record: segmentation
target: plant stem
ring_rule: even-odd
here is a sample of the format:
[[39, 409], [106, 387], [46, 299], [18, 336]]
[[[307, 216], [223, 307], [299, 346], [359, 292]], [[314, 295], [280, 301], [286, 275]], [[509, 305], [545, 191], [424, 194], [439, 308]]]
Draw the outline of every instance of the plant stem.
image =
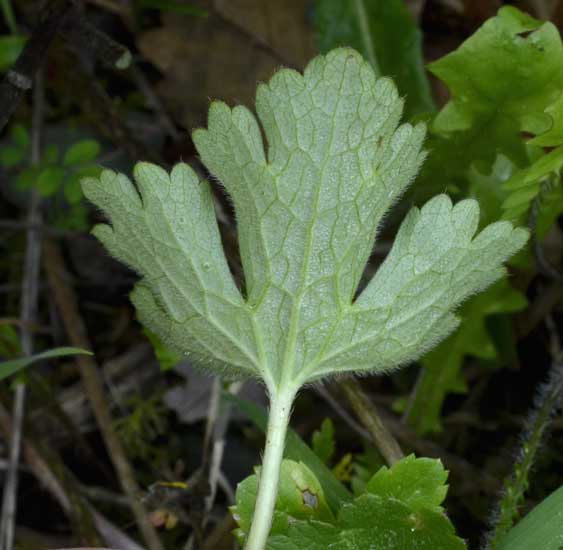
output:
[[245, 550], [263, 550], [271, 528], [278, 488], [280, 469], [284, 451], [285, 439], [293, 402], [296, 392], [292, 389], [283, 389], [278, 392], [270, 392], [270, 407], [264, 456], [259, 476], [259, 483], [253, 518]]
[[368, 16], [364, 2], [364, 0], [354, 0], [355, 8], [361, 35], [367, 57], [373, 69], [377, 76], [381, 76], [381, 71], [377, 59], [373, 39], [369, 25]]
[[563, 362], [560, 357], [552, 364], [548, 379], [539, 386], [534, 405], [527, 419], [512, 474], [504, 482], [504, 492], [493, 517], [493, 527], [486, 548], [493, 550], [498, 547], [499, 543], [512, 526], [519, 515], [519, 507], [522, 503], [529, 484], [529, 477], [541, 444], [544, 439], [555, 411], [559, 408], [563, 393]]
[[346, 395], [355, 413], [370, 433], [377, 448], [389, 466], [391, 466], [403, 458], [404, 454], [395, 438], [387, 428], [381, 419], [374, 404], [372, 403], [355, 378], [348, 378], [340, 382], [340, 386]]

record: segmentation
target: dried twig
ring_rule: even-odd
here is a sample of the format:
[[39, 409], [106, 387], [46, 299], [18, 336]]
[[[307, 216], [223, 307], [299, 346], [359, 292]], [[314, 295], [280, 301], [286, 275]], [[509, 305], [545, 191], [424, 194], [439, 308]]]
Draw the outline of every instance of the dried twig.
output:
[[[32, 193], [27, 219], [29, 226], [27, 230], [27, 240], [23, 274], [23, 280], [21, 296], [20, 331], [21, 348], [24, 355], [28, 356], [33, 354], [33, 344], [34, 336], [33, 331], [29, 328], [35, 321], [38, 297], [41, 248], [41, 237], [35, 226], [41, 225], [40, 199], [38, 193]], [[7, 471], [2, 504], [2, 515], [0, 523], [0, 547], [4, 550], [12, 550], [14, 541], [14, 532], [16, 509], [16, 500], [18, 481], [18, 469], [25, 403], [26, 388], [24, 384], [18, 384], [15, 392], [13, 416], [14, 421], [10, 447], [9, 467]], [[32, 129], [31, 162], [34, 166], [40, 159], [40, 148], [44, 101], [42, 71], [37, 74], [37, 80], [34, 92]]]
[[[24, 437], [23, 444], [23, 453], [26, 461], [34, 475], [57, 502], [68, 516], [72, 516], [74, 510], [73, 501], [67, 494], [63, 485], [34, 444]], [[145, 550], [101, 514], [84, 502], [85, 507], [89, 510], [97, 530], [105, 542], [109, 545], [120, 550]], [[12, 421], [5, 407], [0, 403], [0, 428], [6, 436], [12, 433]]]
[[339, 400], [334, 397], [326, 387], [325, 385], [317, 384], [314, 387], [315, 390], [327, 403], [349, 427], [361, 437], [367, 440], [371, 439], [370, 433], [357, 422], [344, 406], [341, 405]]
[[[123, 489], [130, 501], [137, 525], [147, 544], [151, 550], [162, 550], [162, 544], [153, 526], [148, 520], [144, 506], [139, 498], [139, 488], [135, 479], [133, 470], [126, 456], [122, 445], [114, 429], [109, 406], [106, 400], [103, 384], [99, 371], [99, 367], [92, 357], [84, 355], [76, 357], [84, 386], [96, 418], [97, 423]], [[68, 283], [68, 277], [62, 256], [58, 245], [51, 241], [47, 241], [45, 245], [45, 263], [48, 279], [53, 292], [55, 301], [72, 345], [88, 349], [92, 347], [87, 334], [86, 328], [78, 310], [77, 300], [74, 291]]]
[[339, 383], [340, 386], [347, 397], [352, 408], [360, 420], [370, 433], [374, 443], [388, 464], [392, 465], [401, 459], [404, 455], [399, 445], [391, 433], [386, 427], [382, 421], [374, 405], [369, 399], [355, 378], [347, 378]]

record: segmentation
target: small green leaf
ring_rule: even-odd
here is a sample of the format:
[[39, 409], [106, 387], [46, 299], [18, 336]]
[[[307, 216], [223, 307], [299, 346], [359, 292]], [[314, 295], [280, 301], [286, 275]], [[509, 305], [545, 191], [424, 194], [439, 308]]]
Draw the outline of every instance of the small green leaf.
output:
[[8, 324], [0, 324], [0, 356], [9, 357], [19, 354], [21, 349], [19, 337], [17, 332], [14, 327]]
[[442, 464], [439, 460], [426, 458], [417, 458], [413, 455], [409, 455], [398, 462], [390, 468], [383, 466], [371, 479], [367, 484], [366, 491], [385, 498], [399, 500], [408, 505], [414, 511], [425, 509], [433, 510], [438, 513], [442, 511], [441, 505], [447, 495], [447, 473]]
[[[280, 482], [271, 534], [283, 533], [287, 531], [290, 524], [296, 520], [317, 519], [321, 521], [334, 521], [334, 517], [327, 503], [320, 483], [311, 471], [304, 463], [285, 459], [282, 463], [280, 474]], [[238, 485], [236, 495], [236, 505], [231, 510], [239, 527], [238, 538], [243, 538], [249, 531], [255, 504], [260, 469], [258, 468], [255, 475], [250, 476]]]
[[75, 204], [79, 203], [83, 196], [82, 191], [80, 184], [81, 177], [77, 174], [73, 174], [69, 177], [68, 177], [64, 183], [64, 194], [65, 198], [69, 204]]
[[0, 36], [0, 72], [4, 72], [11, 68], [23, 49], [26, 41], [26, 37], [13, 35]]
[[161, 370], [165, 371], [173, 369], [180, 362], [181, 358], [178, 354], [165, 347], [157, 336], [153, 332], [146, 328], [143, 331], [149, 340], [152, 346]]
[[82, 179], [90, 177], [99, 177], [102, 171], [102, 169], [98, 166], [92, 165], [88, 165], [82, 167], [77, 171], [69, 176], [66, 180], [64, 186], [64, 191], [65, 197], [68, 203], [74, 205], [79, 203], [83, 197], [82, 190], [80, 184]]
[[563, 145], [549, 152], [537, 160], [530, 166], [515, 173], [512, 178], [508, 180], [504, 186], [504, 190], [509, 194], [502, 205], [504, 212], [503, 218], [513, 221], [518, 221], [522, 219], [524, 214], [528, 211], [533, 201], [540, 193], [542, 183], [550, 176], [555, 176], [558, 180], [558, 185], [561, 185], [559, 178], [563, 167]]
[[10, 133], [12, 140], [16, 146], [24, 150], [28, 148], [30, 144], [30, 138], [29, 133], [26, 127], [20, 124], [14, 124], [11, 128]]
[[499, 541], [496, 550], [528, 550], [536, 548], [543, 550], [560, 550], [563, 546], [563, 487], [560, 487], [538, 505], [530, 512]]
[[40, 170], [36, 167], [30, 167], [19, 172], [16, 178], [15, 185], [17, 189], [22, 190], [27, 190], [31, 188], [36, 184], [39, 174]]
[[38, 361], [72, 355], [82, 354], [85, 355], [92, 355], [91, 352], [83, 349], [70, 347], [59, 347], [28, 357], [24, 357], [1, 362], [0, 363], [0, 380], [5, 378], [17, 372], [33, 363]]
[[44, 169], [39, 173], [36, 184], [39, 192], [43, 197], [47, 197], [51, 196], [57, 192], [63, 182], [65, 174], [64, 169], [55, 166], [51, 166]]
[[15, 166], [19, 164], [24, 160], [25, 156], [25, 150], [18, 147], [10, 146], [4, 146], [0, 151], [0, 164], [6, 168], [10, 168]]
[[285, 523], [279, 523], [268, 540], [267, 550], [369, 550], [373, 549], [398, 550], [462, 550], [467, 547], [456, 535], [452, 524], [444, 514], [440, 505], [444, 498], [447, 490], [445, 483], [447, 475], [439, 460], [419, 459], [409, 456], [399, 462], [389, 469], [383, 467], [369, 482], [366, 493], [360, 495], [353, 502], [345, 504], [340, 509], [336, 520], [324, 520], [318, 516], [305, 519], [296, 519]]
[[100, 150], [100, 144], [94, 140], [82, 140], [71, 146], [65, 153], [63, 159], [63, 166], [71, 166], [93, 162], [98, 157]]
[[545, 112], [551, 119], [551, 123], [550, 127], [546, 132], [542, 133], [529, 141], [530, 144], [545, 147], [555, 147], [563, 144], [563, 92], [556, 101], [546, 108]]
[[316, 41], [319, 51], [324, 53], [338, 46], [350, 46], [361, 52], [372, 65], [377, 74], [393, 77], [400, 93], [406, 98], [406, 113], [408, 117], [435, 109], [427, 76], [425, 72], [422, 51], [422, 39], [421, 34], [403, 0], [317, 0], [315, 4], [315, 23]]
[[320, 430], [314, 432], [312, 438], [312, 448], [316, 455], [326, 464], [329, 462], [333, 455], [335, 450], [334, 427], [330, 418], [326, 418], [323, 422]]
[[58, 164], [59, 160], [59, 147], [55, 144], [48, 144], [44, 149], [41, 161], [44, 165]]

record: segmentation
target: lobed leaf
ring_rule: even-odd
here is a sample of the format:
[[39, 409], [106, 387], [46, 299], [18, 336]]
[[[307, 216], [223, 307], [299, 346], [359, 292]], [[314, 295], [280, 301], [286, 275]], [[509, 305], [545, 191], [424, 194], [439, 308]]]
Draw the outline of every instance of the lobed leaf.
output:
[[[302, 465], [287, 460], [282, 464], [281, 492], [277, 499], [274, 523], [266, 548], [272, 550], [367, 550], [371, 548], [384, 548], [390, 550], [448, 550], [465, 549], [465, 543], [455, 535], [454, 527], [444, 514], [440, 505], [444, 499], [447, 491], [447, 473], [438, 459], [415, 458], [412, 454], [390, 468], [381, 468], [367, 484], [366, 491], [350, 502], [342, 504], [335, 519], [323, 503], [322, 491], [311, 472]], [[237, 506], [233, 509], [238, 526], [237, 535], [241, 543], [248, 531], [255, 496], [256, 476], [252, 476], [241, 483], [237, 489]], [[310, 495], [318, 495], [317, 501]]]
[[469, 200], [453, 205], [446, 196], [439, 196], [409, 213], [385, 262], [356, 300], [356, 293], [382, 219], [406, 189], [423, 161], [424, 126], [398, 125], [403, 105], [391, 80], [375, 77], [372, 67], [356, 52], [345, 47], [313, 59], [302, 74], [284, 68], [258, 88], [256, 103], [259, 122], [248, 109], [215, 102], [211, 105], [207, 129], [197, 129], [192, 136], [203, 163], [225, 188], [234, 202], [245, 283], [244, 294], [235, 285], [222, 248], [208, 182], [201, 183], [191, 168], [179, 163], [170, 174], [155, 166], [140, 162], [134, 171], [139, 192], [125, 176], [106, 171], [99, 180], [86, 179], [83, 193], [107, 213], [112, 225], [99, 225], [94, 232], [112, 254], [136, 269], [143, 277], [132, 296], [142, 321], [169, 347], [225, 373], [260, 376], [272, 392], [345, 371], [384, 371], [415, 359], [448, 335], [459, 323], [453, 311], [463, 300], [494, 282], [505, 272], [501, 264], [524, 244], [528, 233], [505, 222], [494, 223], [475, 236], [479, 216], [477, 202]]

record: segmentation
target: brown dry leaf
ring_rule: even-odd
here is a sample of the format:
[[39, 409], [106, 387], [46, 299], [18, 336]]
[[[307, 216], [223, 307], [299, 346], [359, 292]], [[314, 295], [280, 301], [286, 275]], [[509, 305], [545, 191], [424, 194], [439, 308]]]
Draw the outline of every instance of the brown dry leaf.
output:
[[[252, 108], [257, 82], [267, 80], [282, 63], [281, 59], [287, 54], [293, 66], [301, 66], [312, 54], [312, 31], [306, 26], [306, 12], [307, 4], [305, 0], [282, 2], [255, 0], [223, 1], [216, 12], [210, 3], [204, 5], [209, 11], [208, 18], [185, 17], [170, 13], [162, 15], [162, 26], [148, 31], [139, 36], [137, 46], [146, 59], [150, 61], [163, 73], [164, 77], [157, 86], [157, 91], [176, 120], [189, 129], [204, 124], [210, 99], [220, 99], [232, 104], [243, 104]], [[284, 46], [278, 55], [276, 48]]]
[[315, 53], [311, 17], [312, 2], [307, 0], [243, 0], [215, 0], [214, 4], [216, 11], [228, 20], [277, 54], [284, 64], [297, 68], [302, 69]]

